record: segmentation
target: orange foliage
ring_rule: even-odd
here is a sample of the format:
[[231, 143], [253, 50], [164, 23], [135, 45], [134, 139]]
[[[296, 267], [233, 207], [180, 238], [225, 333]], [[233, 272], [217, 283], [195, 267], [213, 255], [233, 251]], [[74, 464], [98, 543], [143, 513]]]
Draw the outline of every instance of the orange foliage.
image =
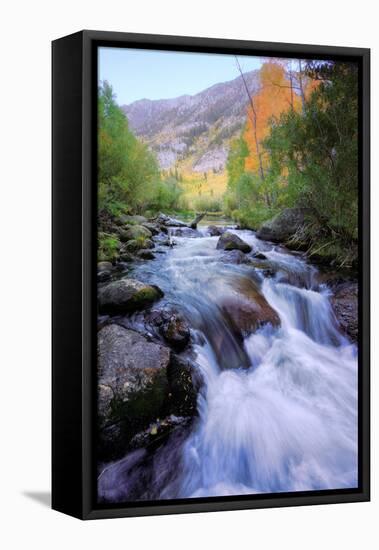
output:
[[284, 67], [277, 63], [273, 62], [263, 63], [260, 73], [261, 85], [260, 91], [253, 98], [253, 107], [250, 103], [247, 110], [247, 122], [244, 137], [249, 149], [249, 154], [245, 160], [245, 168], [247, 171], [260, 172], [260, 159], [263, 171], [268, 164], [267, 154], [263, 150], [261, 143], [268, 136], [270, 129], [270, 121], [274, 118], [278, 119], [281, 113], [285, 112], [292, 108], [297, 111], [301, 109], [301, 99], [296, 89], [291, 90], [290, 81], [286, 77]]

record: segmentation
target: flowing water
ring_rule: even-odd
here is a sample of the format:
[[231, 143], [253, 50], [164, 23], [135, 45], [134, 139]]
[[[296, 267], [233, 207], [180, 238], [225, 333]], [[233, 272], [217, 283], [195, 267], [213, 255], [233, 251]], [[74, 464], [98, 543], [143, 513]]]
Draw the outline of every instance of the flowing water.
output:
[[[157, 254], [157, 259], [137, 266], [135, 275], [141, 279], [157, 284], [165, 291], [165, 299], [184, 313], [192, 328], [196, 363], [201, 372], [204, 383], [198, 398], [198, 419], [191, 432], [175, 451], [175, 458], [180, 464], [175, 475], [166, 486], [159, 488], [158, 498], [179, 498], [344, 488], [357, 487], [357, 349], [341, 333], [329, 303], [330, 289], [317, 283], [317, 271], [300, 257], [258, 239], [251, 231], [234, 231], [243, 239], [265, 255], [271, 268], [270, 274], [257, 262], [258, 267], [229, 263], [225, 252], [215, 249], [219, 237], [209, 237], [204, 226], [201, 238], [173, 237], [177, 245], [165, 254]], [[240, 300], [239, 290], [251, 284], [279, 315], [281, 325], [264, 324], [251, 334], [234, 330], [222, 304]], [[102, 485], [117, 484], [127, 470], [128, 456], [103, 477]], [[170, 467], [157, 457], [155, 467]]]

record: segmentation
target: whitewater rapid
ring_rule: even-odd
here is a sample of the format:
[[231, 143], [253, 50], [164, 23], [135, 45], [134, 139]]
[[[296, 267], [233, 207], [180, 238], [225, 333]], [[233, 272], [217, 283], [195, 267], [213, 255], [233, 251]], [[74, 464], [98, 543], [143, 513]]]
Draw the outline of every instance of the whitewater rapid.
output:
[[[174, 444], [171, 440], [151, 458], [150, 485], [140, 498], [180, 498], [352, 488], [357, 487], [357, 410], [357, 347], [342, 335], [329, 302], [330, 290], [318, 282], [317, 270], [300, 256], [259, 240], [251, 231], [234, 231], [258, 252], [263, 253], [274, 270], [270, 273], [262, 269], [227, 261], [229, 253], [216, 249], [218, 238], [207, 236], [207, 228], [201, 228], [202, 238], [175, 237], [176, 246], [155, 260], [143, 263], [137, 272], [138, 278], [158, 285], [165, 293], [165, 298], [184, 313], [191, 327], [195, 363], [201, 374], [203, 384], [198, 397], [198, 416], [188, 436]], [[265, 325], [239, 339], [231, 329], [220, 302], [239, 299], [235, 291], [236, 282], [251, 280], [280, 318], [280, 326]], [[140, 479], [140, 474], [133, 465], [144, 451], [137, 451], [106, 470], [100, 480], [100, 495], [117, 495], [119, 499], [125, 498], [132, 471]], [[163, 470], [169, 471], [170, 482], [160, 488]]]
[[[211, 346], [206, 340], [205, 344], [196, 346], [196, 361], [202, 372], [205, 384], [198, 401], [200, 419], [197, 427], [184, 446], [184, 470], [181, 485], [181, 497], [191, 497], [346, 488], [357, 487], [357, 348], [341, 335], [329, 302], [329, 290], [314, 283], [317, 270], [298, 257], [272, 249], [245, 231], [241, 236], [258, 250], [263, 249], [267, 258], [285, 269], [272, 278], [262, 277], [262, 293], [280, 317], [280, 329], [267, 325], [243, 340], [243, 346], [250, 362], [250, 368], [220, 370]], [[295, 286], [282, 281], [285, 272], [300, 275], [304, 287]], [[198, 262], [202, 238], [190, 244], [192, 261]], [[196, 289], [197, 302], [201, 293], [217, 302], [217, 295], [212, 284], [207, 290]], [[188, 296], [188, 286], [199, 286], [185, 276], [183, 283]], [[215, 275], [207, 264], [208, 279]], [[204, 268], [208, 261], [203, 259]], [[178, 256], [185, 255], [178, 250]]]

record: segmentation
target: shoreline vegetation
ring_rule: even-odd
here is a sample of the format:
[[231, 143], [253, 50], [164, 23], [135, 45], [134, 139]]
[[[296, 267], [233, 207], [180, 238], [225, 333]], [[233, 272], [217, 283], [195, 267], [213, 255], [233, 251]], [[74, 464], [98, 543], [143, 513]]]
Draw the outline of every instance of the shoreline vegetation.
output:
[[[221, 197], [201, 194], [201, 188], [191, 180], [191, 196], [186, 189], [186, 175], [176, 169], [160, 171], [156, 156], [130, 129], [127, 118], [116, 102], [111, 86], [106, 81], [99, 87], [98, 216], [98, 442], [99, 482], [109, 464], [130, 453], [131, 499], [138, 499], [143, 492], [141, 473], [150, 472], [153, 460], [158, 460], [165, 443], [169, 440], [175, 457], [198, 415], [198, 397], [204, 382], [195, 363], [193, 327], [184, 312], [166, 300], [164, 291], [156, 285], [138, 279], [138, 265], [154, 262], [180, 244], [176, 238], [218, 237], [216, 248], [220, 255], [220, 264], [242, 265], [267, 278], [282, 277], [288, 284], [301, 288], [305, 283], [298, 273], [281, 269], [261, 251], [235, 234], [234, 229], [249, 230], [259, 239], [295, 257], [305, 258], [318, 267], [317, 285], [328, 285], [337, 330], [354, 343], [357, 339], [357, 257], [358, 175], [357, 129], [358, 125], [357, 68], [352, 64], [300, 62], [296, 71], [283, 61], [270, 61], [262, 65], [260, 90], [252, 97], [248, 93], [246, 123], [240, 136], [231, 141], [226, 168], [227, 188]], [[243, 297], [243, 309], [237, 301], [219, 306], [240, 348], [227, 358], [238, 367], [246, 361], [241, 343], [246, 335], [267, 324], [274, 328], [281, 326], [278, 314], [268, 303], [257, 283], [253, 280], [236, 286], [237, 294]], [[220, 344], [211, 340], [217, 335], [208, 334], [215, 350]], [[219, 348], [219, 366], [226, 359]], [[213, 175], [203, 174], [205, 183]]]
[[[226, 218], [232, 219], [242, 228], [258, 230], [263, 226], [267, 229], [276, 216], [276, 226], [286, 224], [290, 208], [302, 213], [291, 235], [287, 233], [281, 242], [293, 249], [305, 251], [313, 262], [357, 270], [358, 176], [358, 109], [357, 68], [355, 64], [324, 62], [300, 62], [296, 71], [284, 61], [271, 61], [263, 64], [260, 73], [260, 89], [254, 96], [247, 94], [246, 124], [240, 136], [231, 140], [226, 168], [227, 186], [224, 195], [212, 196], [212, 190], [206, 194], [200, 183], [186, 182], [187, 175], [179, 172], [177, 166], [169, 170], [160, 170], [154, 153], [132, 133], [123, 110], [117, 105], [111, 86], [105, 81], [99, 88], [99, 258], [115, 260], [120, 242], [117, 234], [108, 230], [113, 221], [122, 215], [145, 215], [148, 219], [161, 211], [177, 217], [195, 217], [196, 211], [223, 212]], [[209, 179], [220, 174], [203, 173], [203, 185], [209, 187]]]

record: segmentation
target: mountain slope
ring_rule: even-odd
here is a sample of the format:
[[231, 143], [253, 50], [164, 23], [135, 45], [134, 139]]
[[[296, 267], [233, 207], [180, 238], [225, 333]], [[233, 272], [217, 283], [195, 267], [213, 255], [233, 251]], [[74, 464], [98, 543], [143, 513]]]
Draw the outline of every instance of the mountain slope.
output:
[[[241, 76], [239, 77], [231, 81], [216, 84], [209, 88], [192, 96], [186, 95], [171, 99], [153, 100], [143, 99], [122, 107], [134, 132], [155, 151], [162, 169], [176, 168], [185, 172], [220, 172], [224, 170], [231, 138], [240, 134], [246, 119], [246, 108], [248, 99]], [[259, 85], [259, 71], [251, 71], [244, 75], [251, 93], [255, 93]]]

